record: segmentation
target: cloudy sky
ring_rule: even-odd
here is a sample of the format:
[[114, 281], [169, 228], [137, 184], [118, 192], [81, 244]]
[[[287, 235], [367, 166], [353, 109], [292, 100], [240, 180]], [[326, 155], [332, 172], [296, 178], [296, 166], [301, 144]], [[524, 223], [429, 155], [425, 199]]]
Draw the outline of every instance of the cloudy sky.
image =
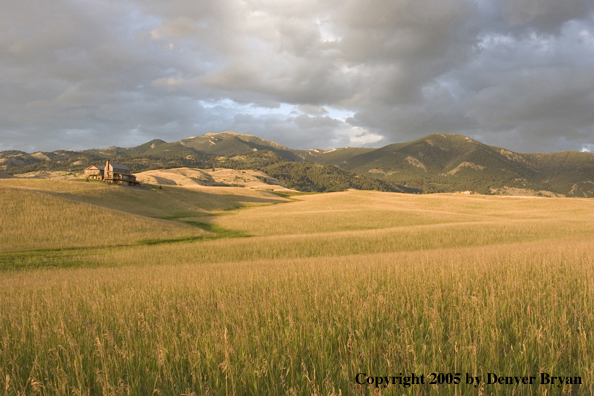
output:
[[0, 24], [0, 150], [15, 149], [26, 151], [134, 146], [155, 138], [172, 141], [209, 132], [231, 131], [256, 135], [294, 148], [373, 147], [412, 140], [435, 132], [464, 134], [482, 142], [524, 152], [574, 150], [594, 152], [594, 0], [130, 0], [3, 0]]

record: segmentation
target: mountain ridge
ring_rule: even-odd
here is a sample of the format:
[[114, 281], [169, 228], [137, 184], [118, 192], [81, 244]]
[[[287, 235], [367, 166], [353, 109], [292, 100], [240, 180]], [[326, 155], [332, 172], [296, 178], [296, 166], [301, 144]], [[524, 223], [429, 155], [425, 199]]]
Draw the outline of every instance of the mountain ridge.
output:
[[[127, 148], [113, 147], [77, 151], [61, 150], [28, 154], [18, 150], [0, 151], [0, 171], [10, 174], [39, 170], [69, 169], [79, 171], [92, 164], [107, 160], [128, 163], [134, 171], [185, 166], [194, 167], [208, 167], [222, 165], [227, 159], [235, 157], [231, 162], [238, 168], [254, 162], [254, 156], [241, 160], [236, 156], [267, 151], [276, 155], [272, 161], [289, 177], [298, 178], [315, 169], [316, 175], [320, 172], [319, 168], [302, 165], [279, 165], [283, 162], [296, 163], [314, 163], [337, 167], [354, 174], [399, 186], [395, 191], [450, 192], [469, 190], [485, 194], [504, 194], [511, 189], [522, 189], [538, 195], [553, 195], [594, 197], [594, 154], [573, 151], [523, 154], [499, 147], [487, 145], [463, 135], [436, 133], [408, 142], [396, 143], [377, 148], [362, 148], [350, 147], [330, 149], [295, 150], [272, 141], [250, 135], [227, 131], [185, 138], [171, 143], [157, 138], [136, 147]], [[354, 177], [324, 167], [325, 177], [353, 178]]]

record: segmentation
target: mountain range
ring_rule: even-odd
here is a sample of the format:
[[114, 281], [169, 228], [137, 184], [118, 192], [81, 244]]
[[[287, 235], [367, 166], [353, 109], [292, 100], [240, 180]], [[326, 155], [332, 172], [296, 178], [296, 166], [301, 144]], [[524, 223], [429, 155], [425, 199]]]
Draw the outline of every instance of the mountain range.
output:
[[556, 195], [580, 197], [594, 197], [594, 154], [571, 151], [535, 154], [523, 154], [484, 144], [465, 136], [452, 134], [433, 134], [411, 142], [391, 144], [380, 148], [351, 148], [296, 150], [259, 137], [231, 132], [222, 132], [187, 138], [176, 142], [168, 142], [156, 139], [136, 147], [128, 148], [113, 147], [78, 151], [69, 150], [29, 153], [13, 150], [0, 152], [0, 171], [10, 174], [44, 170], [70, 170], [77, 173], [90, 165], [99, 164], [106, 160], [128, 164], [136, 172], [150, 169], [171, 168], [184, 166], [201, 168], [220, 167], [261, 170], [285, 181], [290, 186], [305, 191], [335, 191], [348, 188], [373, 189], [389, 191], [434, 193], [443, 192], [471, 191], [484, 194], [507, 194]]

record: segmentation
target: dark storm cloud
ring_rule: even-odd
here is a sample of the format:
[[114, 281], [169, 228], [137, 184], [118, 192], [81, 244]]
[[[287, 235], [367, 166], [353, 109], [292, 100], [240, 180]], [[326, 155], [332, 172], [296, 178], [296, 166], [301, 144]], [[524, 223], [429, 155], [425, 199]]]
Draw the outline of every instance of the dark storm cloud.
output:
[[415, 139], [433, 132], [460, 133], [519, 151], [581, 150], [594, 144], [594, 118], [590, 115], [594, 99], [594, 33], [593, 2], [589, 0], [346, 0], [306, 0], [299, 2], [284, 0], [172, 0], [83, 0], [23, 1], [6, 0], [0, 18], [0, 150], [12, 148], [28, 150], [136, 145], [156, 137], [168, 140], [227, 130], [257, 135], [295, 148], [376, 145]]

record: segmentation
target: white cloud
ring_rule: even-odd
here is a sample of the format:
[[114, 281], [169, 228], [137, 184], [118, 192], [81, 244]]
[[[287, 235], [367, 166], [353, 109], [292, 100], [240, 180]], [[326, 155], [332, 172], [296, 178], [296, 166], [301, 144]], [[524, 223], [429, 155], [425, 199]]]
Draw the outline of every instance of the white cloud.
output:
[[340, 132], [348, 137], [349, 141], [349, 146], [364, 146], [369, 145], [381, 141], [385, 138], [378, 134], [370, 132], [363, 127], [353, 127], [347, 128]]

